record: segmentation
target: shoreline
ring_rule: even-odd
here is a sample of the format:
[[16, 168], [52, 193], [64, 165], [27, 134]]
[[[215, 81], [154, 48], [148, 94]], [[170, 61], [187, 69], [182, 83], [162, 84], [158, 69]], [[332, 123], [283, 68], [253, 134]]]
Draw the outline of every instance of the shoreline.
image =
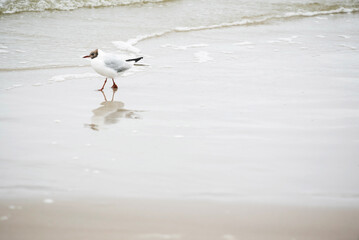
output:
[[[21, 196], [49, 194], [71, 196], [88, 196], [95, 192], [98, 196], [173, 197], [213, 198], [237, 199], [243, 196], [266, 200], [271, 198], [314, 199], [315, 204], [327, 201], [355, 205], [357, 200], [358, 167], [357, 112], [357, 67], [356, 34], [351, 32], [356, 16], [332, 16], [325, 19], [305, 19], [273, 25], [244, 28], [230, 28], [175, 34], [139, 43], [139, 47], [149, 55], [150, 68], [118, 80], [119, 90], [114, 94], [110, 88], [105, 89], [106, 98], [115, 102], [107, 101], [101, 93], [95, 91], [104, 81], [89, 68], [73, 68], [69, 73], [61, 69], [52, 69], [11, 72], [0, 72], [2, 89], [0, 99], [3, 104], [2, 135], [2, 195]], [[333, 32], [330, 28], [336, 23], [343, 27]], [[342, 47], [343, 42], [354, 48]], [[260, 32], [268, 33], [258, 39]], [[120, 186], [121, 191], [113, 191]]]
[[[0, 239], [73, 240], [144, 240], [148, 239], [249, 240], [358, 240], [359, 235], [358, 112], [358, 50], [357, 14], [308, 18], [287, 22], [239, 28], [216, 29], [171, 34], [138, 42], [136, 46], [142, 50], [151, 67], [118, 80], [119, 89], [116, 93], [107, 87], [103, 93], [95, 91], [104, 81], [89, 68], [83, 67], [0, 72], [1, 133], [0, 144]], [[105, 34], [102, 39], [81, 47], [83, 52], [94, 45], [112, 45]], [[58, 56], [69, 55], [65, 50]], [[39, 56], [48, 53], [44, 48]], [[77, 44], [84, 45], [80, 39]]]

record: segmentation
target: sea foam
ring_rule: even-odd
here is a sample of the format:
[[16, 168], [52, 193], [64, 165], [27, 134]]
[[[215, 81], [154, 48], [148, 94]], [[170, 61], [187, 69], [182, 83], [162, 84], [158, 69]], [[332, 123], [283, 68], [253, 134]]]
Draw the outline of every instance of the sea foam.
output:
[[65, 0], [67, 1], [59, 0], [43, 0], [39, 1], [29, 0], [0, 0], [0, 13], [10, 14], [13, 13], [34, 11], [38, 12], [48, 10], [72, 10], [85, 7], [89, 8], [100, 7], [108, 7], [128, 5], [136, 4], [157, 3], [165, 2], [167, 0], [100, 0]]
[[189, 48], [198, 48], [210, 46], [207, 44], [199, 44], [183, 45], [182, 46], [170, 44], [165, 44], [160, 47], [165, 47], [172, 48], [176, 50], [187, 50]]
[[357, 48], [356, 47], [345, 44], [340, 44], [339, 46], [345, 47], [351, 49], [352, 50], [356, 50]]
[[238, 21], [220, 23], [218, 24], [200, 26], [190, 27], [177, 27], [170, 29], [158, 32], [148, 34], [140, 35], [134, 38], [128, 40], [126, 43], [132, 46], [137, 44], [142, 41], [158, 37], [161, 37], [168, 34], [179, 32], [188, 32], [206, 30], [225, 28], [229, 27], [242, 26], [252, 25], [259, 24], [263, 24], [267, 22], [278, 20], [283, 20], [292, 18], [297, 17], [312, 17], [326, 15], [345, 13], [351, 13], [358, 12], [359, 8], [350, 8], [341, 7], [329, 10], [317, 11], [306, 11], [300, 10], [296, 12], [288, 12], [281, 14], [274, 15], [260, 16], [256, 18], [252, 18], [250, 19], [244, 18]]
[[81, 74], [70, 74], [58, 75], [51, 77], [49, 81], [52, 82], [59, 82], [67, 80], [76, 79], [86, 78], [90, 78], [98, 76], [97, 74], [93, 73], [85, 73]]
[[194, 55], [198, 63], [202, 63], [212, 60], [213, 58], [209, 56], [209, 53], [205, 51], [198, 51], [200, 52], [196, 52]]
[[125, 51], [136, 53], [139, 53], [140, 51], [140, 49], [136, 47], [134, 47], [131, 43], [127, 41], [128, 42], [120, 41], [113, 41], [114, 46], [120, 50]]
[[350, 36], [346, 35], [339, 35], [337, 36], [345, 39], [347, 39], [352, 38]]

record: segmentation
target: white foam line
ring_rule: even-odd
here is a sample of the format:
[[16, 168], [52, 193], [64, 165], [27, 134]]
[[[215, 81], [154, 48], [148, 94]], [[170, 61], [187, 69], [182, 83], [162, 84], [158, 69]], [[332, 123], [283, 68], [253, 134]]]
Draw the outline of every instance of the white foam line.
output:
[[340, 8], [332, 10], [322, 11], [304, 12], [301, 11], [297, 12], [289, 12], [283, 15], [286, 17], [291, 17], [302, 16], [309, 17], [321, 15], [335, 14], [338, 13], [351, 13], [359, 10], [359, 8], [354, 8], [350, 9], [342, 7], [340, 7]]
[[210, 46], [207, 44], [195, 44], [187, 45], [179, 46], [171, 44], [165, 44], [160, 47], [167, 47], [172, 48], [176, 50], [187, 50], [189, 48], [197, 48]]
[[16, 88], [22, 87], [24, 85], [20, 84], [15, 84], [12, 86], [4, 89], [6, 90], [10, 90]]
[[210, 45], [202, 43], [200, 44], [193, 44], [185, 46], [187, 48], [195, 48], [206, 47]]
[[350, 36], [346, 35], [338, 35], [338, 37], [339, 37], [347, 39], [352, 38]]
[[256, 20], [244, 19], [243, 20], [226, 23], [217, 24], [205, 26], [189, 27], [178, 27], [171, 29], [167, 30], [146, 35], [140, 35], [134, 38], [128, 40], [126, 43], [133, 46], [137, 44], [142, 41], [153, 38], [162, 36], [168, 34], [178, 32], [186, 32], [195, 31], [216, 29], [221, 28], [239, 26], [251, 24], [259, 24], [269, 20], [273, 20], [286, 18], [299, 17], [309, 17], [325, 15], [333, 14], [346, 13], [351, 13], [359, 11], [359, 8], [347, 8], [342, 7], [332, 10], [324, 11], [302, 12], [304, 11], [293, 12], [289, 12], [282, 15], [269, 16], [260, 18]]
[[8, 14], [28, 11], [32, 12], [36, 12], [48, 10], [72, 10], [85, 7], [89, 8], [98, 7], [106, 7], [128, 5], [136, 4], [155, 3], [161, 3], [167, 0], [128, 0], [106, 1], [102, 0], [102, 1], [93, 0], [91, 1], [87, 0], [67, 1], [35, 1], [38, 3], [34, 5], [32, 1], [18, 1], [21, 3], [14, 4], [13, 1], [8, 1], [0, 1], [1, 10], [3, 11], [2, 13]]
[[132, 39], [129, 39], [127, 42], [128, 44], [135, 45], [139, 43], [141, 41], [156, 37], [159, 37], [169, 33], [173, 32], [173, 30], [166, 30], [168, 31], [164, 31], [150, 34], [146, 35], [140, 35]]
[[316, 19], [321, 20], [328, 20], [328, 18], [326, 17], [322, 17], [319, 16], [315, 17]]
[[49, 81], [52, 82], [59, 82], [71, 79], [73, 79], [88, 78], [98, 76], [97, 74], [91, 73], [84, 73], [82, 74], [70, 74], [58, 75], [51, 77]]
[[243, 46], [253, 45], [254, 43], [247, 41], [243, 41], [245, 42], [240, 42], [234, 43], [234, 45]]
[[196, 58], [198, 63], [202, 63], [212, 60], [213, 58], [209, 56], [208, 52], [202, 51], [198, 52], [197, 51], [194, 55]]
[[267, 41], [267, 43], [280, 43], [282, 41], [276, 40], [271, 40]]
[[339, 45], [347, 48], [348, 48], [352, 50], [356, 50], [357, 48], [358, 47], [350, 46], [345, 44], [341, 44]]
[[115, 47], [121, 50], [135, 53], [139, 53], [140, 51], [141, 50], [135, 47], [131, 44], [129, 42], [119, 41], [114, 41], [112, 42], [115, 46]]

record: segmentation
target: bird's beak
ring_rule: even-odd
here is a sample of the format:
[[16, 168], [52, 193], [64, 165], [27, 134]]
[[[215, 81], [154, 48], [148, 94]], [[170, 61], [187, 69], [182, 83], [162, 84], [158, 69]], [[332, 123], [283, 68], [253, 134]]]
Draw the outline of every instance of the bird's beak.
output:
[[91, 56], [88, 55], [86, 56], [82, 57], [84, 58], [89, 58]]

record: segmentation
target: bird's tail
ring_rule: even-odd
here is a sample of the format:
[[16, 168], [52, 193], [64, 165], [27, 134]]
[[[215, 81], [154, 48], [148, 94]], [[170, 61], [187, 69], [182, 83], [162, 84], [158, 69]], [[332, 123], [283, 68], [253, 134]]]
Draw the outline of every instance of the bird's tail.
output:
[[142, 57], [138, 57], [140, 58], [128, 59], [125, 61], [128, 62], [134, 61], [136, 63], [142, 59], [144, 58]]

